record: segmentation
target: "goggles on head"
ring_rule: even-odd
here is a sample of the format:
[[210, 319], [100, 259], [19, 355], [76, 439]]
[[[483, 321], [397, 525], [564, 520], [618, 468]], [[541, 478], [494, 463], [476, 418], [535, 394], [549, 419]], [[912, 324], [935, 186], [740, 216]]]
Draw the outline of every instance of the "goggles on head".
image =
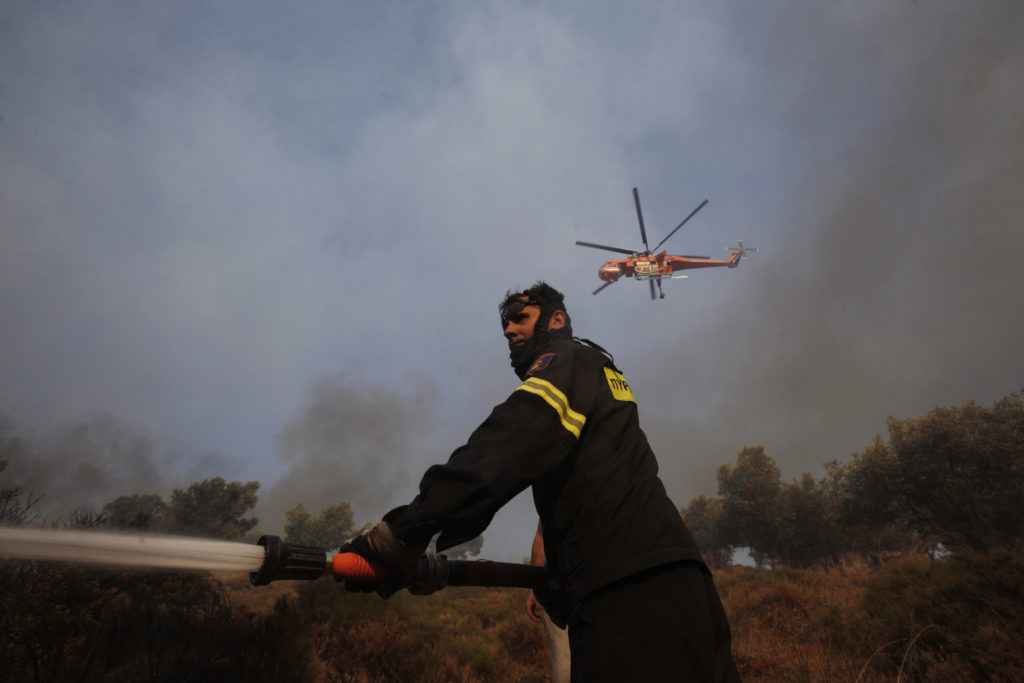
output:
[[499, 309], [501, 325], [503, 332], [508, 325], [511, 318], [521, 312], [526, 306], [533, 305], [540, 306], [540, 303], [533, 297], [529, 295], [523, 295], [507, 301], [501, 305]]

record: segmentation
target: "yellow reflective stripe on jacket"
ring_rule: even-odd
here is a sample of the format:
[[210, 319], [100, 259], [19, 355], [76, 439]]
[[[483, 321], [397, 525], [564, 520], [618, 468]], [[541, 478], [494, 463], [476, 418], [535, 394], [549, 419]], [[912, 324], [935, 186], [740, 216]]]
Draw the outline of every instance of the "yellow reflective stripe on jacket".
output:
[[572, 410], [565, 395], [551, 383], [545, 380], [534, 377], [530, 377], [516, 389], [535, 394], [545, 400], [557, 412], [563, 427], [578, 439], [586, 420], [585, 416]]

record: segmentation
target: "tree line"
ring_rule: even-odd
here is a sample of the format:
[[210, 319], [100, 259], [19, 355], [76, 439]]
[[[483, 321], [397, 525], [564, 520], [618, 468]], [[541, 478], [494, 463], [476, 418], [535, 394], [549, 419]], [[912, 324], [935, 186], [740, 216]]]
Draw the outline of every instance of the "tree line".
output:
[[[762, 445], [745, 446], [734, 461], [717, 468], [718, 494], [695, 498], [680, 511], [709, 563], [729, 564], [738, 548], [746, 549], [758, 566], [781, 565], [805, 567], [851, 554], [883, 556], [915, 549], [933, 553], [1021, 546], [1024, 535], [1024, 469], [1024, 401], [1017, 391], [985, 407], [972, 401], [956, 407], [937, 407], [920, 418], [887, 418], [888, 439], [878, 437], [844, 463], [834, 459], [824, 464], [826, 475], [818, 480], [808, 473], [784, 483], [779, 466]], [[218, 476], [173, 491], [168, 501], [158, 494], [121, 495], [105, 504], [99, 512], [80, 508], [59, 523], [73, 528], [107, 528], [193, 535], [220, 539], [252, 541], [258, 519], [247, 516], [257, 502], [260, 482], [229, 482]], [[342, 500], [314, 514], [301, 503], [286, 511], [284, 531], [286, 541], [331, 549], [360, 531], [349, 503]], [[0, 525], [34, 521], [33, 507], [40, 499], [15, 487], [0, 487]], [[482, 537], [448, 552], [454, 556], [477, 555], [482, 547]], [[0, 447], [0, 473], [8, 464]]]
[[[258, 502], [259, 481], [240, 482], [214, 477], [173, 491], [168, 501], [158, 494], [135, 494], [119, 496], [104, 505], [99, 512], [86, 508], [79, 508], [49, 525], [79, 529], [95, 529], [102, 528], [130, 531], [175, 534], [236, 541], [249, 541], [258, 522], [257, 518], [246, 516]], [[326, 507], [315, 517], [302, 502], [286, 511], [285, 539], [292, 543], [333, 549], [357, 532], [351, 507], [347, 500]], [[17, 525], [36, 521], [32, 508], [39, 500], [16, 487], [0, 488], [0, 524]], [[6, 467], [7, 461], [0, 455], [0, 472]]]
[[957, 407], [937, 407], [922, 417], [907, 419], [887, 418], [888, 439], [876, 438], [847, 462], [825, 462], [826, 475], [818, 480], [806, 472], [790, 482], [782, 482], [779, 467], [760, 444], [742, 448], [734, 463], [722, 464], [717, 470], [718, 496], [697, 496], [680, 511], [708, 561], [727, 565], [738, 548], [746, 548], [758, 566], [779, 565], [802, 567], [836, 560], [847, 554], [882, 556], [914, 550], [935, 553], [1022, 547], [1024, 533], [1024, 455], [1024, 403], [1020, 392], [1014, 392], [986, 407], [971, 401]]
[[[99, 512], [86, 508], [78, 508], [50, 525], [76, 529], [109, 529], [130, 531], [175, 534], [238, 541], [255, 541], [257, 518], [245, 516], [257, 505], [260, 481], [229, 482], [221, 477], [213, 477], [173, 491], [168, 501], [158, 493], [122, 495], [103, 505]], [[284, 538], [288, 543], [332, 549], [368, 527], [369, 523], [356, 526], [353, 509], [347, 500], [324, 507], [316, 516], [302, 502], [285, 512]], [[19, 525], [37, 521], [33, 511], [40, 497], [24, 492], [18, 487], [0, 487], [0, 525]], [[483, 544], [483, 535], [445, 551], [450, 558], [461, 558], [479, 554]], [[7, 467], [7, 459], [0, 453], [0, 473]]]

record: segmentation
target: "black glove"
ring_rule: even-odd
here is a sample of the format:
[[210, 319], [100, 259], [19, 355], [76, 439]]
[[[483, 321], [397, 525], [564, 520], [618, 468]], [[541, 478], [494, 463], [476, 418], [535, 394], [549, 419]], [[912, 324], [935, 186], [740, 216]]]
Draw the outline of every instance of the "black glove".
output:
[[568, 596], [556, 580], [549, 578], [542, 587], [533, 587], [534, 596], [541, 604], [548, 616], [555, 625], [562, 629], [566, 628], [568, 612]]
[[386, 574], [385, 578], [378, 582], [356, 581], [345, 580], [345, 589], [352, 592], [377, 592], [385, 600], [402, 588], [410, 584], [415, 577], [415, 573], [417, 561], [426, 548], [426, 543], [415, 546], [408, 546], [396, 537], [387, 523], [380, 521], [368, 531], [351, 539], [340, 547], [338, 553], [355, 552], [384, 570]]

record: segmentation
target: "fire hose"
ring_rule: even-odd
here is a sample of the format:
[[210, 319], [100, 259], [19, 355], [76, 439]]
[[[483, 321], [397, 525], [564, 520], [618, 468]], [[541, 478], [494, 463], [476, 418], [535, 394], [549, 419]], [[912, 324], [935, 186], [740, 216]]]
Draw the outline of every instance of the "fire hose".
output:
[[[337, 579], [369, 582], [385, 580], [388, 575], [385, 571], [356, 553], [335, 553], [322, 548], [286, 543], [279, 536], [263, 535], [256, 544], [265, 548], [265, 557], [258, 570], [250, 573], [250, 582], [257, 587], [278, 580], [314, 580], [326, 575], [332, 575]], [[428, 595], [447, 586], [493, 586], [531, 588], [543, 585], [547, 578], [546, 567], [482, 560], [453, 560], [431, 549], [418, 558], [414, 576], [408, 588], [411, 594]]]

